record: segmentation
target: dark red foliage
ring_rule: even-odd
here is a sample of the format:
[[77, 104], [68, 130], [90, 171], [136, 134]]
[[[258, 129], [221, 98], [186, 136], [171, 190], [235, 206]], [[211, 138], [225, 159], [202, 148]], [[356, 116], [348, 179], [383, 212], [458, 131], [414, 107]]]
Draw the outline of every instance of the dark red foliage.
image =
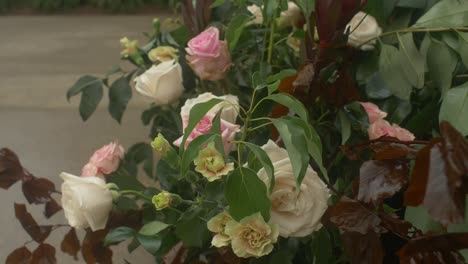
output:
[[53, 264], [57, 263], [55, 255], [55, 248], [52, 246], [48, 244], [40, 244], [35, 250], [32, 254], [31, 262], [29, 263], [34, 264]]
[[48, 202], [46, 203], [45, 208], [44, 215], [48, 218], [49, 218], [59, 211], [63, 209], [62, 208], [53, 198]]
[[112, 251], [108, 247], [104, 247], [103, 241], [108, 231], [106, 230], [99, 230], [94, 232], [88, 229], [82, 243], [81, 251], [84, 259], [87, 264], [93, 264], [97, 263], [104, 264], [112, 264]]
[[24, 246], [19, 248], [18, 248], [8, 255], [5, 264], [28, 264], [30, 263], [32, 254], [29, 249]]
[[378, 263], [382, 263], [384, 255], [384, 251], [380, 239], [379, 234], [371, 231], [365, 234], [354, 232], [346, 232], [341, 235], [342, 240], [344, 248], [349, 258], [351, 264], [359, 264], [366, 263], [371, 264]]
[[190, 0], [183, 0], [181, 4], [181, 11], [184, 22], [188, 29], [190, 37], [194, 37], [204, 30], [211, 20], [211, 10], [210, 6], [213, 2], [213, 0], [201, 0], [194, 2]]
[[384, 199], [391, 197], [403, 187], [407, 180], [409, 175], [409, 165], [407, 161], [399, 160], [371, 160], [363, 163], [360, 169], [360, 182], [359, 186], [358, 199], [367, 203], [381, 201]]
[[427, 235], [410, 240], [403, 248], [398, 251], [401, 263], [448, 263], [446, 264], [464, 263], [463, 258], [456, 251], [461, 249], [468, 248], [468, 233], [450, 233], [452, 234], [432, 235]]
[[51, 198], [50, 194], [55, 191], [55, 185], [51, 181], [44, 178], [37, 178], [33, 176], [23, 181], [22, 189], [25, 196], [29, 203], [37, 204], [41, 204], [49, 202], [53, 198]]
[[27, 170], [23, 168], [17, 156], [14, 152], [7, 148], [2, 148], [0, 151], [0, 188], [7, 189], [12, 185], [18, 181], [31, 177], [31, 174]]
[[385, 229], [381, 227], [381, 221], [379, 216], [375, 213], [371, 211], [359, 202], [355, 200], [346, 197], [342, 197], [340, 201], [336, 204], [328, 208], [322, 219], [326, 223], [330, 223], [336, 226], [341, 230], [348, 232], [356, 232], [362, 234], [366, 234], [371, 231], [373, 232], [380, 233], [385, 232]]
[[45, 226], [39, 226], [33, 218], [30, 213], [28, 213], [25, 204], [18, 204], [14, 203], [16, 219], [17, 218], [21, 224], [23, 228], [36, 242], [41, 243], [48, 237], [53, 227], [49, 225]]
[[75, 260], [79, 260], [78, 259], [77, 255], [80, 249], [80, 241], [79, 241], [74, 228], [71, 228], [69, 232], [64, 236], [64, 238], [61, 243], [61, 250], [69, 255], [74, 257]]
[[378, 160], [397, 159], [410, 155], [415, 155], [418, 151], [406, 145], [394, 143], [378, 142], [378, 143], [370, 145], [370, 147], [375, 153], [374, 159]]

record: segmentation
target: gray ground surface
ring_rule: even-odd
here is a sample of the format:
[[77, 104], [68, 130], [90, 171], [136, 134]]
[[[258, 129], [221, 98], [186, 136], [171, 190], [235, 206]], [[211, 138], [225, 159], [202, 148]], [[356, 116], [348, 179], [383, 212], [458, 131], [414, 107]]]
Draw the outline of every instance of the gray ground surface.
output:
[[[9, 147], [18, 154], [24, 166], [37, 176], [48, 178], [60, 187], [59, 172], [64, 171], [78, 174], [81, 168], [96, 148], [117, 138], [126, 147], [136, 142], [147, 140], [147, 129], [141, 124], [140, 117], [141, 110], [149, 104], [135, 93], [121, 126], [111, 119], [107, 112], [107, 102], [103, 102], [97, 111], [86, 124], [81, 121], [77, 109], [78, 97], [69, 104], [65, 98], [65, 91], [82, 74], [104, 74], [111, 66], [119, 63], [120, 37], [125, 36], [144, 40], [140, 32], [151, 30], [152, 16], [35, 16], [29, 17], [9, 16], [0, 17], [0, 116], [0, 147]], [[18, 183], [8, 191], [0, 190], [0, 201], [2, 212], [0, 216], [0, 263], [4, 262], [7, 254], [30, 239], [14, 217], [13, 202], [26, 203], [21, 191], [21, 187]], [[114, 263], [123, 263], [123, 256], [132, 263], [152, 263], [151, 257], [141, 248], [129, 257], [125, 247], [118, 247], [114, 252]], [[67, 229], [55, 231], [46, 242], [57, 246], [57, 263], [83, 263], [82, 259], [76, 262], [60, 252], [60, 242]], [[45, 223], [41, 213], [42, 208], [31, 206], [30, 210], [36, 217], [38, 222]], [[59, 213], [52, 218], [54, 223], [66, 223], [63, 214]], [[36, 246], [34, 242], [27, 245], [32, 251]]]

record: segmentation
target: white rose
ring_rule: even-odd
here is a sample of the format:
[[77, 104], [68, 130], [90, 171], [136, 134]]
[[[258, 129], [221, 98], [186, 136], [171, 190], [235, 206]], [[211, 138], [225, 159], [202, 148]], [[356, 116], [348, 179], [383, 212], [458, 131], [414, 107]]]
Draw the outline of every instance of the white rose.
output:
[[139, 93], [152, 99], [156, 105], [167, 105], [176, 102], [182, 94], [184, 89], [182, 75], [182, 69], [180, 65], [173, 60], [170, 60], [153, 66], [141, 75], [135, 78], [136, 85], [136, 89]]
[[61, 187], [62, 195], [61, 200], [65, 215], [71, 227], [82, 228], [90, 227], [94, 231], [105, 228], [109, 214], [112, 208], [112, 195], [105, 182], [101, 177], [79, 177], [63, 172], [60, 176], [64, 181]]
[[247, 23], [247, 25], [254, 24], [263, 24], [263, 16], [261, 8], [259, 6], [252, 4], [254, 5], [247, 6], [247, 9], [255, 18]]
[[278, 21], [279, 26], [281, 27], [294, 26], [298, 24], [298, 23], [302, 18], [302, 13], [300, 9], [294, 2], [290, 1], [288, 1], [288, 9], [285, 11], [281, 12], [280, 17]]
[[376, 40], [368, 41], [378, 36], [382, 33], [382, 29], [379, 26], [375, 18], [363, 12], [360, 12], [355, 15], [347, 26], [347, 30], [349, 30], [350, 34], [348, 37], [348, 45], [355, 47], [359, 47], [361, 44], [366, 43], [359, 48], [362, 50], [373, 50]]
[[235, 124], [238, 114], [239, 108], [238, 97], [230, 94], [223, 96], [216, 96], [211, 93], [207, 92], [199, 95], [198, 97], [186, 100], [185, 104], [181, 109], [181, 115], [183, 119], [188, 118], [191, 110], [196, 104], [203, 103], [215, 98], [224, 100], [224, 101], [214, 106], [206, 115], [215, 114], [222, 109], [222, 113], [221, 115], [222, 119], [230, 123]]
[[[322, 227], [320, 220], [328, 206], [327, 201], [330, 195], [329, 191], [324, 182], [320, 179], [315, 171], [309, 166], [306, 173], [299, 190], [296, 189], [296, 181], [288, 154], [286, 150], [277, 146], [273, 141], [269, 140], [262, 148], [266, 151], [272, 162], [275, 170], [275, 186], [273, 190], [270, 194], [270, 199], [272, 203], [270, 223], [279, 225], [280, 236], [285, 237], [304, 237], [318, 230]], [[258, 171], [259, 178], [269, 187], [269, 179], [267, 174], [263, 168]]]

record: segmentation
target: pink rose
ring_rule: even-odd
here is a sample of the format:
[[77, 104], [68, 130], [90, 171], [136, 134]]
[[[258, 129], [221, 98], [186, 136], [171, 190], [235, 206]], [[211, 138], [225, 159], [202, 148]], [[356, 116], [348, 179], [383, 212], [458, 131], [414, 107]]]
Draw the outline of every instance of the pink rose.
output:
[[[232, 149], [231, 141], [234, 140], [236, 133], [240, 132], [240, 126], [236, 124], [233, 124], [221, 118], [221, 135], [224, 148], [226, 156]], [[185, 144], [185, 148], [196, 138], [201, 135], [208, 134], [212, 127], [212, 122], [215, 116], [216, 115], [208, 115], [203, 117], [200, 121], [195, 127], [187, 138]], [[183, 129], [185, 130], [188, 124], [188, 117], [183, 117]], [[183, 136], [172, 143], [177, 146], [180, 146], [182, 142]]]
[[111, 143], [102, 147], [95, 152], [91, 157], [88, 164], [82, 170], [87, 174], [93, 172], [94, 168], [90, 167], [93, 165], [97, 168], [97, 173], [105, 174], [109, 174], [113, 172], [119, 167], [120, 161], [124, 155], [124, 150], [122, 146], [115, 142], [111, 142]]
[[219, 40], [219, 30], [214, 27], [210, 27], [194, 38], [190, 40], [186, 49], [187, 53], [186, 59], [193, 70], [202, 80], [219, 80], [224, 78], [232, 63], [227, 44], [225, 41]]
[[369, 138], [372, 140], [373, 139], [379, 138], [385, 135], [391, 137], [395, 137], [395, 129], [387, 121], [382, 119], [378, 119], [378, 120], [372, 123], [371, 124], [368, 129]]
[[393, 124], [394, 131], [395, 135], [399, 140], [404, 141], [413, 141], [415, 138], [414, 134], [413, 134], [409, 131], [406, 129], [402, 128], [399, 126], [395, 124]]
[[361, 102], [359, 103], [363, 106], [367, 113], [371, 124], [377, 121], [377, 120], [385, 118], [387, 115], [387, 113], [380, 110], [378, 106], [372, 103], [368, 102]]
[[101, 172], [100, 173], [98, 169], [94, 164], [90, 163], [87, 163], [82, 169], [81, 177], [96, 177], [103, 176]]

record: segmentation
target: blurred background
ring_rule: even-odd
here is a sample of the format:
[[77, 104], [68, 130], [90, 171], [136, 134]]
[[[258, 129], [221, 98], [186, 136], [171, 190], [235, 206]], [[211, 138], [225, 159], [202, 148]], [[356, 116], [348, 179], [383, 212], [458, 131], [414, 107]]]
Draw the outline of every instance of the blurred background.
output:
[[[102, 76], [114, 65], [121, 64], [123, 69], [129, 66], [119, 60], [121, 49], [119, 39], [125, 36], [145, 43], [144, 32], [151, 32], [153, 17], [163, 19], [171, 14], [167, 6], [167, 0], [0, 0], [0, 148], [6, 147], [16, 152], [22, 163], [33, 175], [50, 179], [60, 189], [59, 173], [65, 171], [80, 175], [81, 169], [95, 150], [113, 140], [118, 140], [125, 148], [134, 143], [148, 140], [149, 128], [143, 127], [139, 114], [150, 104], [135, 92], [120, 125], [109, 116], [107, 108], [107, 98], [100, 104], [98, 109], [86, 123], [81, 120], [78, 111], [79, 96], [73, 98], [68, 103], [65, 95], [67, 90], [80, 76], [87, 74]], [[21, 184], [17, 183], [7, 191], [0, 189], [0, 206], [2, 210], [0, 217], [0, 263], [4, 263], [8, 254], [31, 239], [15, 218], [13, 203], [27, 203], [21, 191]], [[152, 258], [142, 249], [138, 249], [131, 255], [127, 254], [126, 245], [114, 247], [114, 263], [123, 263], [123, 258], [132, 263], [153, 263]], [[64, 228], [53, 232], [46, 242], [56, 247], [57, 263], [83, 263], [82, 257], [77, 261], [60, 251], [60, 243], [68, 229]], [[28, 210], [40, 224], [47, 222], [42, 214], [43, 206], [28, 206]], [[51, 217], [53, 223], [58, 224], [67, 223], [62, 211]], [[37, 243], [31, 242], [26, 245], [32, 252], [35, 248]]]

